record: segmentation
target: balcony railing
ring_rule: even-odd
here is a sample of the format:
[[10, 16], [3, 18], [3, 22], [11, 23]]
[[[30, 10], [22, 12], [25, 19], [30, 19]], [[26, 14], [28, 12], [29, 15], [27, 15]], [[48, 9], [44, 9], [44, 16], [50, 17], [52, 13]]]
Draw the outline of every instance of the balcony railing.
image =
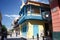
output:
[[31, 13], [25, 14], [19, 19], [18, 23], [21, 23], [25, 21], [26, 20], [50, 20], [51, 18], [50, 14], [48, 13], [50, 12], [44, 12], [40, 14], [35, 13]]
[[36, 14], [38, 13], [34, 14], [27, 14], [27, 16], [31, 16], [29, 15], [36, 16], [41, 16], [41, 14]]
[[19, 21], [18, 23], [22, 23], [23, 21], [32, 19], [33, 20], [42, 20], [42, 18], [41, 14], [27, 14], [23, 16], [22, 16]]

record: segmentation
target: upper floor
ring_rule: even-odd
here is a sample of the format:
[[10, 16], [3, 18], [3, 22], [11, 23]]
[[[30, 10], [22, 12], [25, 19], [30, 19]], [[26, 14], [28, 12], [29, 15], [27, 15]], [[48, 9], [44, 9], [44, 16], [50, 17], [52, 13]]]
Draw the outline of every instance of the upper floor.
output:
[[[48, 4], [40, 3], [39, 2], [29, 1], [25, 3], [25, 5], [23, 5], [23, 7], [22, 6], [19, 14], [21, 18], [20, 19], [19, 22], [21, 21], [21, 22], [28, 19], [42, 20], [50, 17], [50, 8]], [[22, 21], [21, 21], [22, 20]]]

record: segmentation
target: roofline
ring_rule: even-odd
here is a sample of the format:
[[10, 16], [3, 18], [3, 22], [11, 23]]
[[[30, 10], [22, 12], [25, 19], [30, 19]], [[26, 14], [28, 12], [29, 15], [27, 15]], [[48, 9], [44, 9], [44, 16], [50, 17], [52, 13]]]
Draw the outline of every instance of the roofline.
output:
[[49, 4], [47, 4], [39, 2], [32, 1], [28, 1], [24, 4], [28, 4], [26, 3], [31, 2], [43, 5], [49, 6]]

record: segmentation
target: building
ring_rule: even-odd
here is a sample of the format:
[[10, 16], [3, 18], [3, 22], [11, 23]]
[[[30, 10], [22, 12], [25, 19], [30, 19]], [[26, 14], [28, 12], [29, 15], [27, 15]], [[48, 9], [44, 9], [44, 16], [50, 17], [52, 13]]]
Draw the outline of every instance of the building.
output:
[[2, 25], [1, 20], [2, 22], [2, 16], [0, 11], [0, 38], [1, 36], [2, 32], [1, 34]]
[[55, 40], [60, 40], [59, 36], [60, 38], [60, 0], [50, 0], [49, 3], [50, 1], [50, 5], [51, 11], [52, 19], [53, 31], [53, 36], [54, 40], [57, 39]]
[[[20, 17], [19, 15], [18, 17], [14, 18], [14, 21], [12, 22], [13, 32], [12, 33], [14, 37], [16, 37], [19, 35], [20, 37], [20, 28], [17, 26], [19, 26], [18, 21]], [[17, 36], [16, 35], [17, 32]]]
[[37, 34], [38, 36], [41, 40], [43, 39], [43, 35], [45, 37], [49, 37], [51, 40], [52, 36], [52, 29], [51, 20], [50, 9], [49, 4], [46, 4], [42, 3], [29, 0], [28, 1], [27, 0], [25, 4], [24, 2], [20, 8], [21, 9], [19, 15], [20, 15], [20, 19], [18, 21], [19, 26], [16, 26], [14, 27], [17, 28], [19, 27], [20, 29], [20, 37], [27, 38], [34, 38], [32, 37], [37, 38]]

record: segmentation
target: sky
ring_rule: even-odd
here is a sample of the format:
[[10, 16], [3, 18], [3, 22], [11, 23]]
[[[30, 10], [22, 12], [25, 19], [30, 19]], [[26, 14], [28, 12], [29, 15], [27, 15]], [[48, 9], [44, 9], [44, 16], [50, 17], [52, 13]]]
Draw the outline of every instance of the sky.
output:
[[[0, 0], [0, 10], [2, 14], [2, 24], [6, 26], [6, 28], [11, 29], [13, 27], [11, 25], [14, 19], [14, 18], [19, 17], [20, 7], [22, 3], [21, 0]], [[48, 0], [39, 0], [40, 1], [38, 2], [48, 3]], [[38, 0], [34, 0], [34, 1], [38, 1]]]

